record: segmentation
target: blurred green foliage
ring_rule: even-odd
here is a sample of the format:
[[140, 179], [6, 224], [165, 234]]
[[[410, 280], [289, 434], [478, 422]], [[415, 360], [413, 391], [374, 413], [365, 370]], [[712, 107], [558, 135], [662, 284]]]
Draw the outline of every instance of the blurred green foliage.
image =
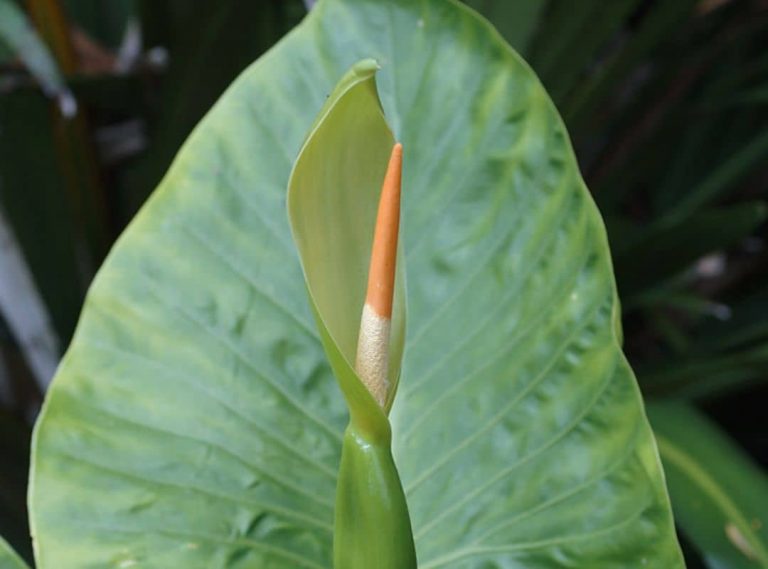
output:
[[[584, 0], [577, 4], [547, 0], [467, 0], [487, 17], [538, 73], [567, 122], [586, 180], [606, 220], [624, 312], [625, 348], [652, 409], [656, 401], [674, 399], [686, 420], [668, 420], [670, 407], [650, 417], [664, 417], [664, 448], [690, 449], [690, 460], [717, 461], [719, 456], [740, 455], [708, 473], [722, 493], [733, 492], [741, 474], [765, 481], [768, 447], [763, 415], [768, 369], [768, 259], [765, 218], [768, 189], [768, 3], [764, 0]], [[224, 0], [199, 4], [176, 0], [29, 0], [25, 4], [0, 0], [0, 13], [25, 8], [60, 68], [65, 86], [46, 67], [41, 42], [20, 39], [35, 29], [10, 28], [9, 17], [0, 24], [0, 205], [12, 227], [63, 347], [72, 335], [86, 288], [109, 246], [161, 178], [184, 138], [237, 74], [300, 21], [307, 8], [297, 0]], [[28, 556], [19, 473], [26, 470], [27, 427], [29, 405], [39, 403], [12, 332], [0, 322], [3, 361], [13, 377], [0, 424], [4, 460], [0, 462], [0, 488], [18, 488], [0, 496], [0, 531]], [[707, 531], [683, 513], [678, 515], [691, 567], [761, 567], [761, 560], [723, 526], [718, 547], [732, 547], [731, 556], [708, 551]], [[67, 88], [74, 94], [78, 113], [67, 117], [60, 98]], [[686, 469], [676, 469], [671, 482], [675, 509], [683, 502], [676, 496]], [[766, 521], [749, 518], [764, 548]], [[718, 517], [703, 497], [698, 515]], [[755, 492], [757, 511], [768, 512], [765, 495]], [[723, 452], [705, 452], [710, 439]]]

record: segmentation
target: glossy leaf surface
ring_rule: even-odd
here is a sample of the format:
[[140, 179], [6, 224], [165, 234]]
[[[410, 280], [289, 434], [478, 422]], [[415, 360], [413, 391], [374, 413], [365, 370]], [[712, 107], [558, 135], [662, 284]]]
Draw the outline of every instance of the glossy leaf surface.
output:
[[768, 510], [768, 480], [756, 465], [704, 416], [686, 404], [664, 403], [649, 406], [649, 414], [654, 428], [672, 497], [676, 519], [685, 533], [701, 552], [709, 567], [716, 569], [749, 569], [768, 566], [768, 526], [765, 521]]
[[379, 90], [386, 117], [405, 149], [402, 233], [408, 320], [399, 392], [391, 411], [394, 456], [407, 495], [420, 567], [681, 567], [656, 450], [632, 373], [619, 350], [618, 307], [603, 225], [581, 179], [562, 122], [536, 77], [485, 22], [451, 1], [324, 0], [302, 25], [242, 75], [191, 136], [160, 187], [120, 240], [92, 286], [76, 336], [55, 380], [36, 432], [31, 501], [38, 565], [57, 569], [148, 564], [160, 567], [330, 567], [333, 503], [346, 410], [317, 333], [287, 219], [285, 199], [290, 168], [328, 94], [352, 63], [368, 57], [380, 62]]

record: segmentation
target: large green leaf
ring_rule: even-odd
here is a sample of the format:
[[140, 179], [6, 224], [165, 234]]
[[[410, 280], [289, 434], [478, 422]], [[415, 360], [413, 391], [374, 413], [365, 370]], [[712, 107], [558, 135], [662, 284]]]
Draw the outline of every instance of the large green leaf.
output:
[[27, 565], [23, 561], [5, 541], [1, 536], [0, 539], [0, 569], [27, 569]]
[[711, 569], [748, 569], [768, 566], [768, 527], [765, 522], [768, 509], [768, 481], [759, 468], [709, 421], [688, 405], [667, 403], [650, 406], [649, 410], [671, 491], [676, 519], [686, 534], [700, 550]]
[[393, 453], [405, 488], [421, 567], [682, 567], [658, 459], [633, 375], [619, 349], [618, 306], [603, 225], [580, 177], [563, 124], [536, 77], [488, 25], [457, 4], [438, 0], [323, 0], [302, 25], [242, 75], [191, 136], [161, 186], [121, 238], [93, 284], [75, 338], [61, 366], [36, 429], [31, 494], [32, 524], [39, 567], [329, 567], [331, 558], [333, 503], [346, 410], [315, 327], [284, 205], [291, 165], [332, 87], [355, 61], [371, 56], [380, 63], [379, 89], [386, 116], [405, 148], [402, 235], [409, 315], [399, 392], [391, 411]]

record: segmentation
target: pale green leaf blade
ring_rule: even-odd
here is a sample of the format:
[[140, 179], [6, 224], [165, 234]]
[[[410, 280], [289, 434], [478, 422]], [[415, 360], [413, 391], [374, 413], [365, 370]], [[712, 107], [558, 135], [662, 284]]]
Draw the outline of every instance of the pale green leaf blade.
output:
[[701, 552], [710, 567], [714, 569], [755, 569], [768, 566], [768, 479], [715, 425], [687, 404], [666, 403], [649, 406], [649, 414], [654, 428], [671, 493], [676, 520], [684, 532]]
[[27, 569], [28, 567], [26, 563], [20, 558], [6, 541], [0, 536], [0, 569]]
[[660, 223], [673, 223], [688, 216], [702, 206], [718, 197], [733, 186], [737, 182], [751, 172], [755, 165], [763, 161], [768, 153], [768, 133], [763, 132], [753, 137], [716, 168], [712, 170], [700, 184], [693, 188], [677, 203], [670, 207], [661, 220]]
[[324, 101], [344, 72], [359, 59], [373, 58], [383, 66], [378, 83], [386, 116], [405, 148], [402, 234], [409, 318], [400, 389], [392, 411], [395, 456], [408, 496], [420, 567], [681, 567], [657, 455], [634, 379], [619, 349], [616, 300], [604, 229], [579, 175], [562, 123], [535, 76], [490, 27], [452, 1], [323, 0], [300, 27], [243, 74], [192, 135], [163, 183], [118, 243], [95, 281], [74, 341], [55, 380], [35, 434], [31, 502], [38, 566], [59, 569], [150, 563], [177, 567], [329, 567], [335, 477], [346, 410], [315, 331], [303, 278], [286, 219], [285, 191], [291, 166]]

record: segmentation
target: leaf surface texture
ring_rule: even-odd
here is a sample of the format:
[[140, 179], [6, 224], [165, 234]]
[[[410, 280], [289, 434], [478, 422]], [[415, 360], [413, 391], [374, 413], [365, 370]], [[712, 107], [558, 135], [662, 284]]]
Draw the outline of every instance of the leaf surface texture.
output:
[[402, 240], [408, 315], [399, 391], [391, 412], [394, 457], [407, 495], [420, 567], [546, 568], [563, 567], [682, 567], [657, 454], [634, 378], [619, 348], [618, 307], [604, 227], [582, 181], [562, 122], [536, 76], [484, 21], [456, 3], [436, 0], [323, 0], [299, 27], [242, 75], [191, 135], [162, 183], [116, 245], [92, 286], [76, 335], [56, 377], [35, 433], [31, 504], [38, 567], [57, 569], [101, 567], [330, 568], [336, 470], [347, 412], [316, 330], [286, 212], [286, 189], [292, 165], [319, 110], [344, 72], [359, 59], [374, 58], [381, 67], [377, 80], [385, 115], [404, 148]]

